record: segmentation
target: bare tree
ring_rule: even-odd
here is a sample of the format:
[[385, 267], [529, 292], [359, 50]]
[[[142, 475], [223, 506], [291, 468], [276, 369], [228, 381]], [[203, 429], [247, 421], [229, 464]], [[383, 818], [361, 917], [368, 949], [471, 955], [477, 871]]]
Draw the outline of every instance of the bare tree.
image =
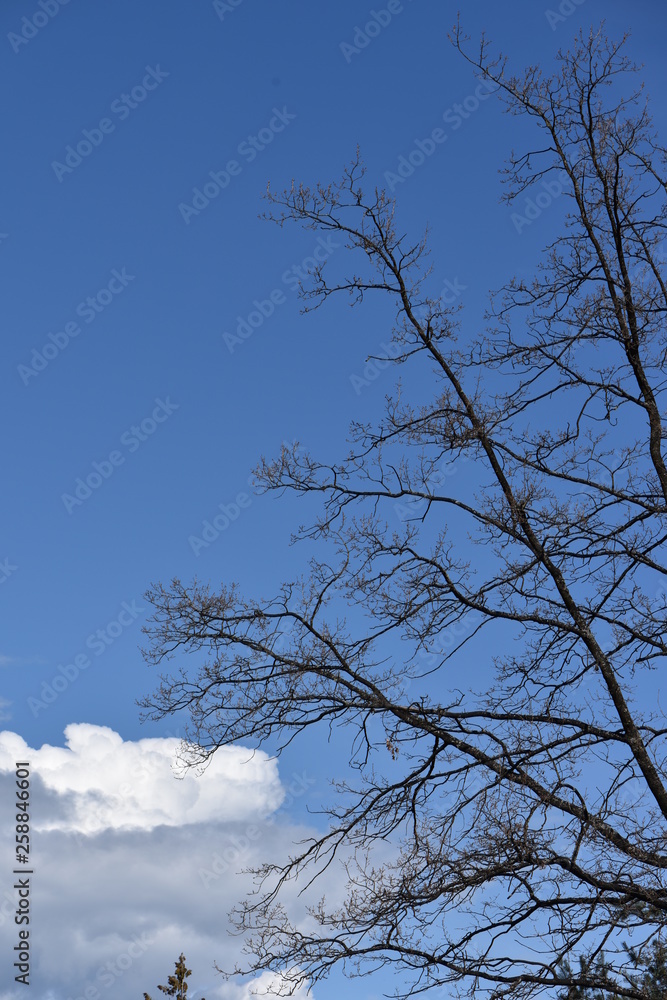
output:
[[[561, 236], [547, 249], [532, 282], [513, 280], [492, 297], [487, 329], [475, 336], [461, 334], [456, 310], [428, 295], [427, 238], [414, 242], [398, 232], [393, 203], [382, 190], [365, 195], [358, 157], [337, 184], [269, 193], [271, 219], [334, 234], [361, 263], [352, 276], [332, 279], [323, 264], [303, 291], [307, 310], [344, 291], [361, 301], [373, 291], [396, 302], [395, 365], [409, 367], [376, 426], [352, 424], [348, 457], [327, 465], [294, 447], [257, 467], [259, 489], [321, 494], [321, 516], [297, 535], [318, 545], [303, 579], [287, 583], [271, 601], [245, 598], [231, 585], [215, 593], [199, 583], [152, 587], [148, 658], [154, 663], [199, 650], [206, 660], [197, 675], [167, 675], [143, 708], [155, 719], [188, 709], [191, 762], [203, 762], [218, 748], [235, 742], [284, 747], [310, 726], [348, 726], [353, 778], [329, 808], [331, 828], [280, 867], [266, 866], [259, 874], [261, 889], [235, 914], [251, 945], [247, 972], [286, 970], [287, 983], [317, 982], [339, 963], [351, 974], [391, 965], [405, 997], [445, 986], [516, 997], [592, 990], [619, 997], [644, 997], [624, 943], [640, 958], [659, 942], [667, 920], [665, 726], [656, 698], [656, 670], [665, 666], [667, 471], [663, 454], [667, 291], [661, 267], [667, 166], [625, 48], [598, 32], [579, 36], [549, 78], [533, 67], [514, 77], [483, 41], [475, 58], [457, 29], [452, 42], [485, 80], [494, 81], [508, 113], [530, 117], [540, 136], [534, 151], [511, 157], [506, 173], [509, 203], [559, 175], [567, 214]], [[290, 923], [279, 895], [287, 880], [322, 871], [336, 854], [345, 860], [350, 884], [345, 904], [329, 908], [324, 899], [297, 928]], [[466, 475], [444, 475], [443, 463], [469, 458]], [[413, 514], [397, 523], [395, 504]], [[373, 865], [381, 838], [385, 861]]]
[[[634, 971], [629, 977], [629, 981], [649, 1000], [662, 1000], [667, 994], [667, 955], [663, 941], [654, 941], [653, 947], [640, 958], [629, 945], [626, 950]], [[575, 985], [562, 994], [561, 1000], [615, 1000], [614, 994], [598, 989], [594, 991]], [[596, 978], [603, 977], [607, 974], [608, 966], [603, 951], [596, 956]], [[581, 978], [586, 979], [590, 962], [585, 956], [580, 955]], [[562, 971], [565, 976], [572, 977], [572, 971], [569, 963], [565, 960]]]

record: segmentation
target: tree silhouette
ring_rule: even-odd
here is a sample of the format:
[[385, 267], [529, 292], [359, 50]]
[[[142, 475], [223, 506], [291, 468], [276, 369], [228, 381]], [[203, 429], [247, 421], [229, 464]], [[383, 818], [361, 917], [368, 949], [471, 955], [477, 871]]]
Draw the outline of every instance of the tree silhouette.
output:
[[[174, 997], [178, 1000], [186, 1000], [188, 985], [186, 980], [191, 974], [191, 970], [187, 969], [185, 962], [185, 955], [181, 953], [175, 965], [175, 973], [169, 976], [168, 986], [158, 985], [158, 989], [163, 993], [168, 996]], [[145, 1000], [153, 1000], [148, 994], [144, 992], [143, 996]]]
[[[569, 988], [647, 1000], [624, 940], [645, 955], [667, 928], [667, 729], [654, 674], [667, 663], [667, 279], [662, 248], [667, 230], [667, 150], [658, 141], [630, 57], [601, 30], [579, 35], [550, 76], [534, 65], [516, 77], [485, 41], [472, 53], [458, 30], [452, 41], [513, 115], [538, 131], [533, 144], [511, 154], [506, 171], [507, 201], [525, 203], [527, 218], [558, 199], [551, 216], [559, 230], [531, 277], [511, 279], [492, 299], [486, 329], [462, 329], [456, 306], [428, 293], [427, 239], [405, 235], [392, 198], [366, 184], [359, 156], [336, 182], [268, 194], [271, 217], [341, 241], [333, 271], [325, 261], [304, 280], [303, 296], [312, 309], [341, 294], [363, 304], [374, 297], [391, 306], [393, 365], [405, 372], [375, 419], [351, 424], [349, 448], [323, 460], [296, 446], [258, 464], [256, 478], [260, 491], [322, 499], [315, 519], [298, 531], [297, 540], [315, 551], [303, 572], [267, 597], [243, 593], [230, 579], [216, 591], [198, 581], [151, 587], [148, 661], [181, 661], [142, 706], [155, 721], [187, 710], [190, 762], [196, 766], [237, 741], [278, 753], [312, 727], [347, 729], [351, 778], [339, 784], [328, 831], [301, 843], [295, 857], [259, 868], [259, 887], [234, 914], [252, 957], [236, 972], [281, 974], [289, 986], [314, 985], [336, 965], [352, 972], [392, 966], [405, 997], [460, 984], [472, 994], [525, 1000]], [[321, 875], [336, 857], [346, 864], [347, 894], [337, 906], [326, 899], [294, 917], [283, 905], [292, 879]], [[563, 959], [592, 956], [569, 980], [557, 971]], [[610, 963], [596, 967], [603, 946]]]
[[[559, 972], [568, 985], [566, 990], [560, 994], [560, 1000], [622, 1000], [611, 985], [612, 964], [606, 958], [604, 952], [601, 951], [594, 955], [579, 955], [579, 969], [577, 973], [573, 972], [570, 962], [566, 959], [559, 965]], [[667, 947], [662, 939], [653, 942], [649, 954], [641, 954], [627, 944], [624, 949], [635, 972], [630, 972], [627, 977], [627, 984], [650, 1000], [663, 1000], [667, 995]], [[596, 987], [590, 987], [587, 982], [596, 982]], [[608, 991], [604, 987], [605, 981], [610, 984]]]

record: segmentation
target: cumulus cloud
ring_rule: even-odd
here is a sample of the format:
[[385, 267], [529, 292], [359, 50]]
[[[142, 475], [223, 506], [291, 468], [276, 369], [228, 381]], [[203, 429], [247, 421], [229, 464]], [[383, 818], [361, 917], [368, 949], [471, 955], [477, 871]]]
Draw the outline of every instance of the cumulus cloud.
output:
[[235, 988], [235, 992], [229, 994], [229, 1000], [254, 1000], [259, 997], [289, 996], [297, 1000], [314, 1000], [313, 993], [304, 986], [290, 994], [290, 984], [284, 976], [266, 972], [251, 982]]
[[[30, 991], [19, 985], [7, 994], [7, 1000], [19, 1000], [29, 992], [32, 1000], [133, 1000], [148, 992], [153, 998], [162, 997], [156, 985], [166, 983], [182, 950], [192, 971], [187, 996], [193, 1000], [251, 1000], [251, 987], [263, 995], [267, 980], [264, 976], [251, 985], [224, 981], [213, 966], [229, 969], [242, 960], [242, 940], [232, 933], [227, 913], [252, 891], [252, 879], [243, 869], [288, 856], [295, 841], [308, 833], [302, 828], [258, 821], [249, 833], [249, 824], [200, 824], [187, 827], [162, 827], [152, 831], [108, 831], [87, 838], [52, 830], [37, 836], [30, 931], [32, 954]], [[9, 956], [18, 939], [12, 916], [17, 898], [5, 878], [0, 886], [0, 955]], [[294, 919], [303, 920], [305, 903], [294, 898], [287, 903]], [[213, 871], [219, 877], [202, 879], [201, 874]], [[3, 864], [2, 875], [11, 870]]]
[[[15, 732], [0, 732], [0, 799], [12, 801], [15, 761], [31, 761], [31, 784], [33, 868], [30, 925], [31, 969], [30, 994], [33, 1000], [123, 1000], [144, 995], [161, 996], [156, 985], [167, 981], [182, 950], [192, 971], [188, 994], [193, 1000], [248, 1000], [281, 982], [264, 975], [250, 983], [225, 982], [215, 970], [214, 963], [229, 970], [242, 961], [242, 939], [231, 934], [228, 913], [253, 890], [252, 876], [246, 871], [268, 861], [284, 861], [312, 830], [290, 821], [280, 805], [311, 790], [315, 782], [303, 771], [280, 780], [276, 761], [238, 746], [220, 752], [204, 774], [175, 778], [173, 766], [180, 741], [176, 738], [125, 741], [110, 728], [79, 723], [67, 726], [65, 747], [30, 748]], [[0, 955], [9, 956], [18, 939], [14, 918], [17, 901], [10, 851], [13, 837], [5, 836], [0, 868]], [[304, 921], [306, 901], [295, 885], [285, 900], [289, 914], [298, 921]], [[10, 989], [5, 981], [0, 987], [0, 1000], [19, 1000], [26, 992], [22, 984]], [[327, 875], [328, 887], [318, 884], [315, 895], [341, 888]], [[297, 1000], [311, 1000], [307, 990], [296, 994]]]
[[34, 817], [34, 829], [91, 834], [110, 829], [138, 829], [148, 831], [160, 826], [181, 826], [213, 821], [239, 821], [266, 816], [280, 806], [284, 793], [278, 775], [277, 762], [261, 752], [239, 747], [221, 748], [202, 775], [179, 771], [176, 759], [180, 740], [175, 737], [126, 741], [109, 727], [74, 722], [65, 728], [66, 747], [30, 748], [18, 734], [8, 731], [0, 732], [0, 772], [13, 772], [15, 761], [27, 760], [44, 788], [60, 801], [58, 809]]

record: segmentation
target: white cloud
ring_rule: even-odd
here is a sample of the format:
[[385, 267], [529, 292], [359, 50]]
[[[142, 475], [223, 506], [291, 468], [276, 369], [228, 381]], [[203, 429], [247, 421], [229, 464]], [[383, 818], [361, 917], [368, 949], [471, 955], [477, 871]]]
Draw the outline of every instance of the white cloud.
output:
[[137, 741], [126, 741], [110, 728], [82, 723], [72, 723], [65, 728], [66, 748], [54, 747], [47, 744], [38, 749], [29, 747], [18, 734], [8, 731], [0, 732], [0, 772], [13, 773], [15, 761], [28, 760], [37, 780], [59, 799], [60, 808], [47, 815], [35, 814], [33, 821], [35, 830], [54, 830], [92, 834], [105, 830], [151, 830], [159, 826], [181, 826], [214, 821], [245, 821], [266, 816], [280, 806], [284, 793], [278, 777], [277, 762], [261, 752], [239, 747], [221, 748], [202, 775], [191, 772], [176, 778], [175, 760], [180, 742], [178, 738], [148, 738]]
[[[8, 655], [0, 653], [0, 667], [9, 666], [17, 666], [44, 665], [47, 661], [40, 657], [20, 657]], [[4, 1000], [1, 994], [0, 996], [0, 1000]]]
[[[145, 990], [156, 1000], [162, 997], [156, 985], [166, 983], [182, 950], [193, 973], [188, 981], [191, 1000], [250, 1000], [247, 987], [225, 982], [213, 967], [231, 968], [242, 960], [240, 938], [231, 934], [227, 913], [252, 890], [252, 878], [240, 871], [269, 859], [285, 858], [305, 829], [258, 821], [255, 825], [239, 823], [205, 823], [183, 827], [162, 827], [151, 831], [107, 831], [88, 838], [54, 831], [36, 835], [31, 922], [32, 965], [30, 991], [19, 985], [7, 994], [7, 1000], [20, 1000], [29, 993], [32, 1000], [139, 1000]], [[3, 862], [0, 873], [0, 955], [9, 956], [17, 940], [13, 917], [17, 897], [7, 876], [11, 866]], [[231, 858], [220, 877], [203, 885], [199, 871], [209, 870], [220, 855]], [[303, 902], [291, 907], [294, 918], [303, 919]], [[248, 845], [229, 853], [230, 846]], [[252, 839], [245, 834], [252, 828]]]
[[292, 994], [289, 993], [289, 984], [286, 977], [266, 972], [251, 982], [245, 984], [241, 987], [236, 987], [234, 993], [228, 993], [229, 1000], [253, 1000], [260, 997], [290, 996], [297, 1000], [314, 1000], [313, 993], [305, 987], [300, 988]]
[[[31, 979], [29, 992], [33, 1000], [127, 1000], [147, 992], [154, 998], [162, 996], [156, 986], [166, 983], [182, 950], [192, 971], [188, 994], [194, 1000], [249, 1000], [254, 994], [263, 995], [272, 977], [262, 976], [248, 984], [222, 980], [213, 964], [229, 969], [242, 962], [242, 939], [230, 933], [228, 912], [252, 891], [252, 876], [243, 871], [269, 861], [284, 861], [312, 830], [291, 824], [285, 813], [273, 815], [280, 805], [311, 790], [315, 781], [305, 772], [288, 776], [283, 787], [275, 760], [241, 747], [220, 750], [204, 774], [175, 778], [172, 768], [180, 742], [177, 738], [125, 741], [110, 728], [78, 723], [65, 728], [66, 747], [30, 748], [16, 732], [0, 732], [0, 802], [13, 800], [15, 761], [31, 761], [32, 867], [30, 926]], [[5, 834], [0, 845], [0, 955], [11, 956], [18, 939], [14, 918], [18, 896], [14, 887], [12, 817], [7, 809]], [[306, 902], [294, 884], [284, 901], [292, 919], [304, 922]], [[341, 885], [340, 875], [328, 872], [314, 892], [335, 896]], [[23, 1000], [25, 986], [2, 982], [0, 1000]], [[304, 989], [295, 995], [298, 1000], [313, 1000]]]

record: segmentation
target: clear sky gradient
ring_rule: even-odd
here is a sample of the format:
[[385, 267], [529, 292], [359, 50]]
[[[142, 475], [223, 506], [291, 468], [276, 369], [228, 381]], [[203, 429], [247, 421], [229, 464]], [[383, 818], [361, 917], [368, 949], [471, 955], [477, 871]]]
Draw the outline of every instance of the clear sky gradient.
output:
[[[349, 421], [378, 416], [395, 373], [364, 374], [366, 359], [390, 340], [391, 310], [372, 301], [354, 311], [342, 300], [302, 317], [294, 286], [308, 259], [344, 253], [312, 233], [261, 221], [266, 185], [335, 180], [359, 143], [371, 185], [389, 185], [398, 199], [400, 227], [418, 237], [429, 222], [434, 269], [430, 288], [463, 303], [463, 331], [476, 332], [489, 292], [517, 272], [529, 273], [563, 216], [556, 202], [529, 224], [517, 227], [501, 197], [499, 171], [508, 152], [535, 139], [524, 121], [504, 115], [447, 40], [458, 4], [433, 0], [308, 2], [177, 0], [6, 0], [0, 12], [0, 71], [4, 139], [0, 256], [4, 311], [0, 403], [3, 418], [0, 556], [0, 690], [3, 727], [43, 764], [40, 858], [42, 895], [36, 898], [32, 1000], [75, 1000], [85, 984], [100, 991], [92, 1000], [129, 999], [165, 980], [182, 946], [208, 1000], [245, 997], [240, 987], [223, 986], [210, 967], [231, 948], [210, 915], [231, 907], [245, 884], [227, 877], [223, 895], [199, 900], [201, 860], [184, 861], [196, 840], [209, 861], [227, 825], [241, 833], [251, 821], [271, 825], [252, 847], [288, 845], [297, 824], [328, 796], [327, 779], [345, 766], [333, 750], [311, 738], [306, 778], [303, 751], [288, 753], [275, 772], [234, 770], [234, 779], [256, 789], [255, 813], [232, 804], [222, 819], [209, 789], [194, 809], [198, 793], [180, 786], [162, 819], [156, 804], [125, 833], [112, 820], [125, 798], [122, 759], [145, 780], [147, 758], [167, 759], [172, 744], [144, 742], [177, 735], [178, 725], [140, 725], [136, 702], [158, 679], [138, 651], [147, 610], [142, 594], [153, 580], [236, 580], [253, 595], [273, 594], [284, 577], [297, 571], [303, 554], [287, 544], [306, 509], [295, 500], [256, 497], [247, 483], [255, 462], [296, 438], [323, 459], [343, 456]], [[641, 63], [659, 133], [666, 135], [664, 44], [667, 10], [656, 0], [642, 4], [598, 0], [500, 3], [482, 0], [463, 7], [463, 25], [475, 42], [483, 28], [518, 70], [533, 62], [547, 69], [577, 31], [605, 18], [611, 35], [631, 28], [630, 53]], [[129, 948], [129, 929], [154, 941], [110, 984], [94, 979], [102, 966]], [[344, 982], [337, 976], [313, 995], [370, 998], [388, 986], [386, 980]], [[164, 873], [145, 874], [158, 855], [178, 870], [190, 917], [176, 911]], [[397, 180], [398, 165], [437, 128], [445, 137], [411, 176]], [[9, 840], [12, 774], [0, 781], [3, 838]], [[87, 829], [79, 795], [104, 806], [102, 827]], [[11, 969], [12, 927], [0, 923], [0, 969]], [[10, 975], [0, 985], [2, 1000], [26, 995]], [[9, 858], [3, 859], [0, 888], [11, 888]], [[56, 959], [70, 947], [75, 958], [69, 972]], [[113, 887], [137, 869], [121, 899]], [[202, 529], [218, 515], [218, 537]], [[67, 838], [78, 837], [78, 866]], [[210, 939], [198, 924], [208, 913]]]

